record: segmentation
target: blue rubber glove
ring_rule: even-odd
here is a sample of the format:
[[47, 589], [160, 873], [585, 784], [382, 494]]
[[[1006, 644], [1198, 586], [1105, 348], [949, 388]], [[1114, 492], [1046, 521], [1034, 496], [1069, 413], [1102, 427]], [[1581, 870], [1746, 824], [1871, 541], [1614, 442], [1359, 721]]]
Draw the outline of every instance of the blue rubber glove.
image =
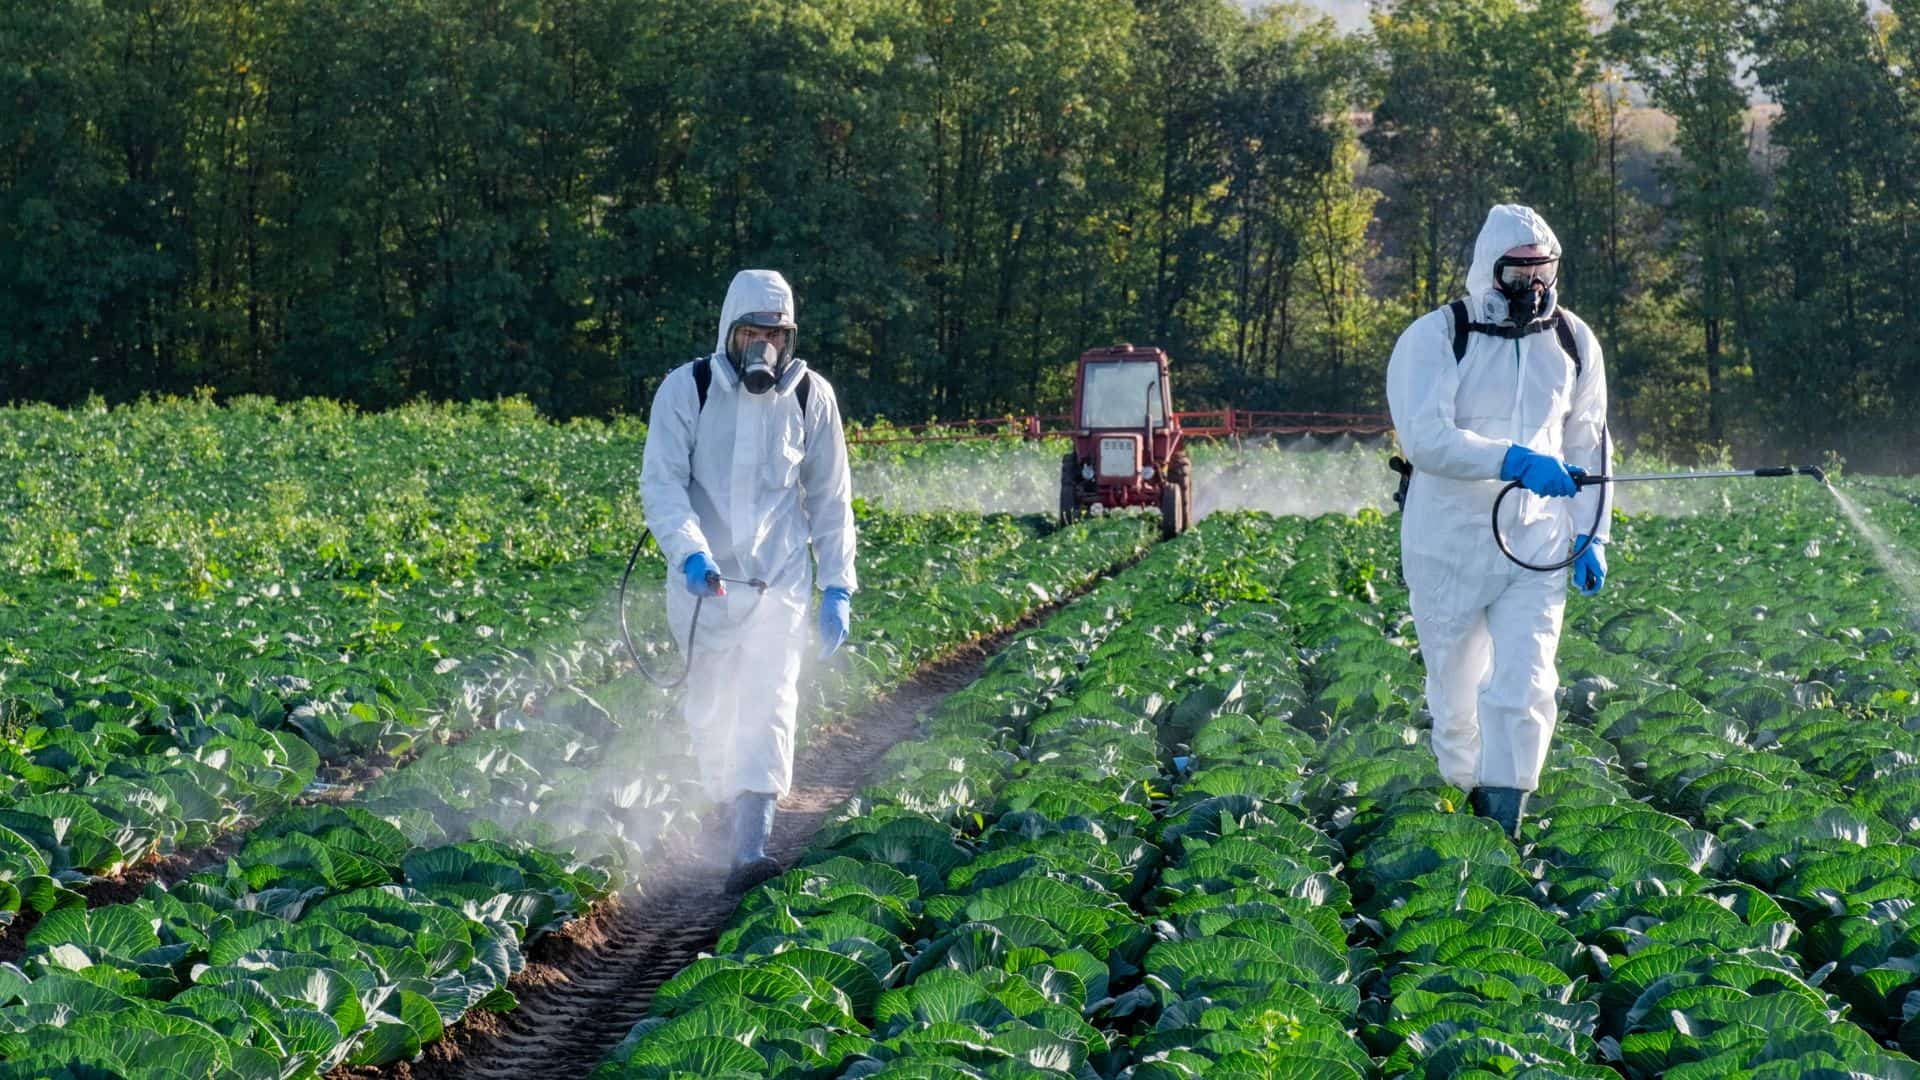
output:
[[1572, 569], [1572, 580], [1580, 593], [1585, 596], [1595, 596], [1601, 591], [1608, 573], [1601, 541], [1590, 542], [1588, 534], [1582, 534], [1575, 540], [1575, 550], [1580, 553]]
[[718, 573], [717, 568], [705, 552], [696, 552], [685, 561], [683, 567], [687, 591], [695, 597], [713, 597], [725, 595], [725, 589], [723, 584], [708, 581], [708, 575]]
[[1577, 487], [1567, 466], [1558, 459], [1535, 451], [1516, 443], [1507, 451], [1499, 477], [1505, 481], [1519, 481], [1522, 487], [1535, 494], [1544, 496], [1571, 497], [1577, 493]]
[[825, 589], [819, 608], [819, 634], [823, 643], [819, 658], [823, 660], [833, 655], [847, 639], [850, 626], [850, 591], [844, 587], [834, 586]]

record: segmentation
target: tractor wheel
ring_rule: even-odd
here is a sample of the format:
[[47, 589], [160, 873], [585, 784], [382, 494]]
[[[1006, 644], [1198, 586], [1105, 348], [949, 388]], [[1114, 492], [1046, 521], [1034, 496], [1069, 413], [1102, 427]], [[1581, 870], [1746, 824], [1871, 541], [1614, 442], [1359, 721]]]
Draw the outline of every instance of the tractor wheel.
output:
[[1183, 528], [1190, 527], [1196, 523], [1193, 511], [1193, 492], [1194, 484], [1190, 460], [1184, 448], [1175, 453], [1170, 465], [1168, 479], [1180, 489], [1182, 506]]
[[1064, 455], [1061, 470], [1059, 502], [1059, 523], [1063, 526], [1069, 525], [1080, 516], [1076, 493], [1078, 481], [1077, 471], [1077, 462], [1074, 453], [1070, 451]]
[[1160, 490], [1161, 531], [1163, 539], [1173, 539], [1186, 529], [1185, 503], [1179, 486], [1171, 483], [1164, 483]]

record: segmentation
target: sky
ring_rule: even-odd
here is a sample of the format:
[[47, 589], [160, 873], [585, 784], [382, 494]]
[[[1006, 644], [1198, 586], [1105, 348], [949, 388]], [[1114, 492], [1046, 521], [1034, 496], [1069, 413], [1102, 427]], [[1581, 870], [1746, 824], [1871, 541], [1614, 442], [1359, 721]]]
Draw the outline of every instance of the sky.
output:
[[[1299, 0], [1308, 8], [1330, 14], [1342, 30], [1356, 30], [1367, 26], [1371, 0]], [[1612, 0], [1597, 0], [1590, 5], [1590, 9], [1602, 12], [1612, 11]], [[1265, 6], [1272, 0], [1240, 0], [1247, 8], [1254, 9]]]
[[[1371, 0], [1300, 0], [1307, 8], [1331, 14], [1342, 30], [1357, 30], [1367, 25]], [[1604, 14], [1612, 11], [1614, 0], [1592, 0], [1589, 9]], [[1248, 9], [1256, 9], [1264, 6], [1272, 0], [1240, 0]], [[1887, 9], [1886, 0], [1870, 0], [1869, 8], [1874, 11], [1883, 11]]]
[[[1303, 0], [1306, 7], [1331, 14], [1342, 30], [1357, 30], [1367, 25], [1369, 10], [1369, 0]], [[1258, 8], [1266, 5], [1267, 0], [1242, 0], [1248, 8]]]

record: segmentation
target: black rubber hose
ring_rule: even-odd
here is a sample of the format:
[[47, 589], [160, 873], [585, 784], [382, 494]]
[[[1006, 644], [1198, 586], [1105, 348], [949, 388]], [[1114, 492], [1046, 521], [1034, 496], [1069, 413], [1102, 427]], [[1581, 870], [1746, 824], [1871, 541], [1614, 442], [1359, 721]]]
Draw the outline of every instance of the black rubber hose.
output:
[[[1586, 544], [1579, 545], [1564, 560], [1548, 564], [1534, 564], [1521, 559], [1511, 549], [1501, 531], [1499, 518], [1501, 506], [1507, 496], [1522, 485], [1514, 480], [1505, 486], [1495, 499], [1491, 513], [1491, 525], [1493, 536], [1502, 554], [1516, 565], [1538, 572], [1551, 572], [1571, 567], [1593, 543], [1592, 538], [1598, 531], [1608, 507], [1605, 498], [1598, 500], [1593, 520], [1586, 534], [1588, 540]], [[1576, 485], [1585, 487], [1607, 483], [1610, 477], [1591, 475], [1575, 478]]]
[[630, 576], [645, 545], [651, 538], [650, 530], [643, 529], [640, 537], [633, 548], [620, 580], [618, 595], [618, 622], [623, 642], [640, 673], [650, 682], [662, 690], [677, 689], [685, 683], [690, 673], [692, 655], [704, 597], [696, 598], [685, 651], [685, 661], [678, 676], [670, 681], [665, 681], [648, 668], [631, 639], [627, 618], [626, 592]]

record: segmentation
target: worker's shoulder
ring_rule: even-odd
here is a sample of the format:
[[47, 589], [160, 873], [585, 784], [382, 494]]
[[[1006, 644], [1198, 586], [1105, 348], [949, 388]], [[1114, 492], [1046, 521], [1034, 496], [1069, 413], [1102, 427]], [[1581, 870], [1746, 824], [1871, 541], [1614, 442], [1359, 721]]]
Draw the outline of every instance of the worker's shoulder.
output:
[[812, 382], [812, 393], [831, 395], [835, 393], [830, 382], [819, 369], [807, 364], [801, 379]]
[[1556, 310], [1560, 318], [1569, 325], [1578, 334], [1593, 336], [1593, 331], [1588, 323], [1571, 310], [1563, 306], [1557, 306]]
[[795, 383], [796, 396], [800, 393], [800, 389], [804, 384], [809, 408], [814, 400], [837, 406], [837, 394], [829, 380], [817, 369], [808, 365]]
[[1603, 349], [1597, 334], [1587, 322], [1570, 310], [1560, 306], [1557, 311], [1560, 318], [1570, 331], [1578, 352], [1583, 371], [1590, 365], [1597, 368], [1602, 362]]
[[1450, 305], [1436, 308], [1414, 319], [1400, 335], [1396, 352], [1399, 348], [1416, 347], [1425, 348], [1438, 342], [1442, 347], [1450, 350], [1453, 333]]
[[696, 358], [671, 368], [655, 389], [654, 400], [656, 408], [665, 405], [684, 411], [689, 410], [697, 412], [700, 394], [694, 370], [701, 364], [707, 362], [707, 358]]
[[675, 381], [692, 382], [695, 378], [695, 369], [702, 365], [710, 362], [710, 357], [695, 357], [671, 369], [663, 381], [663, 385], [668, 382]]

